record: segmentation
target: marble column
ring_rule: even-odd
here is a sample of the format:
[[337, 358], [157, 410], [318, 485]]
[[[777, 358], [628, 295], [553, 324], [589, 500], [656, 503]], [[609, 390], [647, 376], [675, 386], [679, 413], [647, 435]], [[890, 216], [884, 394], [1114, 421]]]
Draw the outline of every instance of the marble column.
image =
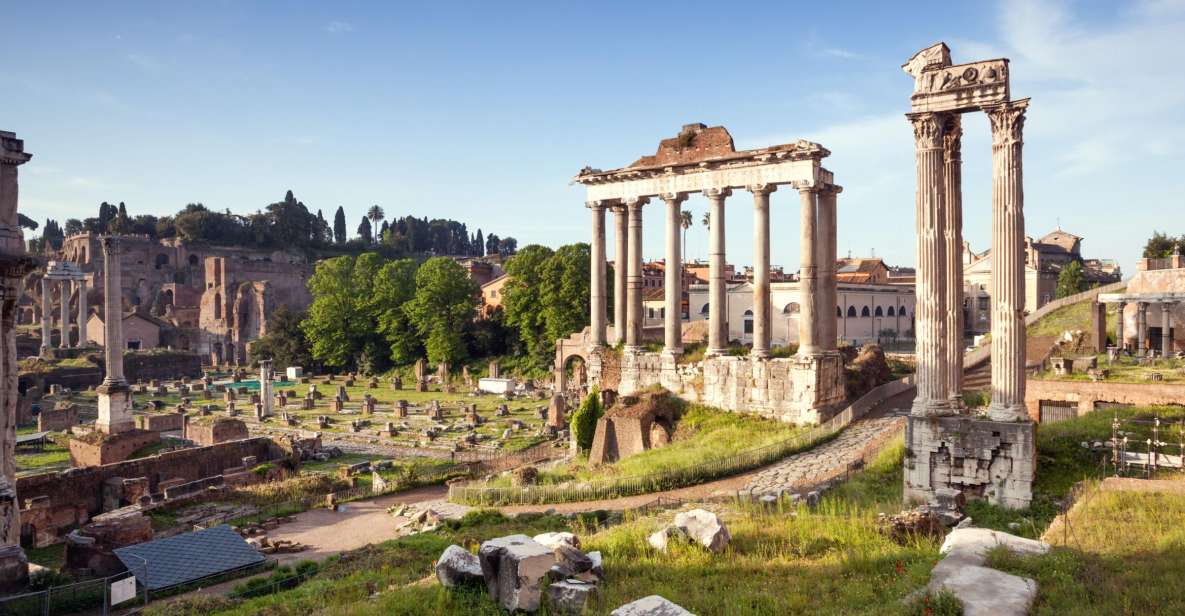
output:
[[1126, 303], [1124, 302], [1117, 302], [1116, 346], [1116, 348], [1122, 350], [1125, 348], [1125, 343], [1124, 339], [1125, 331], [1124, 314]]
[[1171, 357], [1173, 352], [1172, 347], [1171, 329], [1172, 323], [1171, 310], [1172, 304], [1164, 301], [1161, 305], [1162, 316], [1161, 325], [1162, 334], [1161, 335], [1162, 356], [1166, 358]]
[[726, 354], [728, 345], [727, 284], [725, 278], [726, 261], [725, 242], [725, 199], [731, 195], [731, 189], [706, 189], [702, 193], [709, 201], [709, 338], [706, 357]]
[[69, 307], [70, 301], [71, 281], [63, 278], [60, 282], [60, 305], [61, 333], [59, 341], [59, 348], [70, 348], [70, 312]]
[[944, 300], [945, 314], [945, 377], [946, 397], [953, 409], [962, 409], [963, 405], [963, 273], [962, 250], [963, 246], [961, 180], [961, 117], [957, 114], [950, 114], [947, 118], [943, 133], [944, 153], [944, 214], [941, 218], [943, 225], [942, 234], [945, 262]]
[[613, 344], [621, 344], [625, 342], [626, 322], [626, 306], [627, 300], [626, 283], [628, 255], [627, 245], [628, 223], [626, 208], [622, 205], [613, 208], [615, 220], [614, 293], [614, 331]]
[[89, 308], [87, 304], [87, 282], [84, 278], [77, 281], [78, 297], [77, 324], [79, 334], [76, 346], [81, 347], [86, 346], [86, 324]]
[[50, 284], [48, 278], [42, 277], [41, 282], [41, 333], [42, 337], [40, 351], [42, 356], [48, 356], [52, 348], [51, 332], [52, 324], [52, 309], [50, 297]]
[[122, 305], [120, 256], [121, 252], [121, 242], [119, 236], [105, 236], [100, 240], [104, 258], [103, 272], [104, 284], [104, 350], [106, 375], [98, 389], [98, 416], [95, 427], [105, 433], [113, 434], [130, 430], [134, 427], [131, 404], [131, 392], [123, 374], [123, 354], [125, 345], [122, 330]]
[[642, 207], [649, 202], [647, 198], [642, 197], [626, 201], [628, 220], [627, 272], [626, 277], [627, 288], [626, 323], [626, 333], [625, 344], [626, 348], [637, 350], [642, 346], [643, 316], [643, 282]]
[[938, 416], [952, 414], [945, 382], [946, 339], [945, 326], [945, 246], [942, 221], [946, 189], [944, 178], [945, 159], [944, 129], [946, 120], [940, 113], [906, 114], [912, 124], [915, 137], [915, 153], [917, 170], [916, 219], [917, 244], [916, 253], [917, 270], [915, 288], [915, 327], [917, 368], [916, 373], [917, 393], [910, 412], [916, 416]]
[[681, 218], [682, 206], [686, 198], [686, 193], [669, 193], [661, 196], [666, 205], [666, 246], [664, 272], [664, 353], [670, 355], [679, 355], [683, 353], [682, 340], [682, 301]]
[[754, 246], [753, 267], [753, 303], [754, 323], [751, 355], [755, 357], [768, 357], [770, 353], [772, 326], [772, 313], [770, 289], [770, 194], [776, 190], [777, 186], [773, 184], [759, 184], [748, 187], [754, 198], [754, 212], [753, 235]]
[[833, 352], [837, 350], [838, 329], [837, 324], [837, 273], [836, 269], [837, 251], [837, 197], [843, 188], [836, 185], [830, 185], [819, 195], [818, 214], [818, 253], [816, 260], [819, 270], [819, 280], [820, 302], [817, 318], [821, 324], [819, 345], [824, 352]]
[[606, 322], [607, 314], [605, 273], [606, 275], [605, 244], [606, 237], [605, 222], [605, 207], [603, 203], [594, 201], [588, 204], [592, 214], [592, 232], [590, 256], [591, 260], [590, 283], [590, 315], [591, 337], [588, 343], [593, 347], [604, 347], [606, 340]]
[[819, 273], [817, 241], [818, 237], [818, 186], [813, 184], [805, 185], [798, 186], [801, 205], [800, 240], [800, 309], [798, 325], [799, 341], [798, 355], [802, 357], [811, 357], [819, 355], [822, 350], [819, 344], [819, 311], [820, 307], [819, 288]]
[[993, 147], [993, 220], [991, 298], [993, 304], [991, 348], [992, 361], [990, 419], [998, 421], [1029, 421], [1029, 416], [1024, 403], [1026, 353], [1024, 313], [1025, 305], [1025, 284], [1024, 270], [1025, 254], [1023, 174], [1022, 152], [1024, 119], [1028, 103], [1026, 98], [986, 109], [992, 127]]
[[1136, 328], [1137, 346], [1137, 354], [1141, 356], [1146, 355], [1147, 349], [1146, 337], [1147, 321], [1147, 314], [1148, 304], [1141, 302], [1137, 302]]

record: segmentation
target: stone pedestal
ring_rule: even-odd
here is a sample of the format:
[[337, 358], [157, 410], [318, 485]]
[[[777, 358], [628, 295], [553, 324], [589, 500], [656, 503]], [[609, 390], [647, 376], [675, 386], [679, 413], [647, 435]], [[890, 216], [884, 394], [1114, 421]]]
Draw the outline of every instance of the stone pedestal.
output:
[[104, 383], [96, 389], [98, 396], [98, 417], [96, 421], [96, 429], [108, 434], [116, 434], [130, 430], [134, 427], [134, 422], [132, 406], [132, 393], [130, 387], [125, 383]]
[[981, 498], [993, 504], [1013, 509], [1028, 508], [1032, 499], [1032, 485], [1036, 463], [1035, 424], [1029, 421], [1001, 422], [961, 415], [944, 417], [909, 417], [906, 430], [905, 483], [905, 502], [927, 503], [932, 500], [936, 490], [949, 488], [961, 491], [968, 499]]

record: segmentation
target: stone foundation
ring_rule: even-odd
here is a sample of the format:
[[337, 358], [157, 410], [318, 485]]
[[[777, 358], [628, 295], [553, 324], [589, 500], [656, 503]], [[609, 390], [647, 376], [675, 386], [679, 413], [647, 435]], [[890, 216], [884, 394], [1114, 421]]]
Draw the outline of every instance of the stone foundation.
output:
[[1001, 422], [962, 415], [942, 417], [909, 417], [906, 429], [905, 476], [905, 501], [927, 503], [934, 499], [934, 491], [943, 488], [951, 488], [961, 491], [968, 498], [982, 498], [993, 504], [1013, 509], [1027, 508], [1031, 501], [1036, 458], [1035, 437], [1036, 425], [1031, 422]]
[[64, 404], [60, 404], [51, 409], [43, 408], [37, 418], [37, 427], [38, 431], [67, 431], [79, 423], [77, 406], [69, 403]]
[[245, 423], [237, 418], [221, 417], [209, 422], [190, 421], [185, 428], [185, 438], [201, 446], [207, 446], [235, 440], [245, 439], [250, 437], [248, 429]]
[[105, 435], [99, 432], [94, 432], [83, 437], [70, 439], [69, 443], [71, 462], [74, 467], [96, 466], [121, 462], [130, 458], [135, 451], [160, 441], [160, 432], [133, 429], [118, 434]]
[[1081, 416], [1105, 405], [1157, 406], [1162, 405], [1180, 405], [1185, 399], [1185, 385], [1174, 383], [1132, 383], [1040, 380], [1029, 378], [1026, 384], [1025, 404], [1029, 416], [1035, 421], [1040, 421], [1041, 403], [1045, 401], [1077, 403], [1077, 416]]
[[144, 414], [135, 416], [136, 427], [142, 430], [157, 432], [174, 431], [182, 430], [185, 423], [185, 415], [182, 413], [165, 413], [163, 414]]
[[[591, 382], [609, 388], [603, 377], [617, 376], [617, 394], [628, 395], [655, 385], [662, 386], [685, 399], [737, 412], [750, 412], [796, 424], [819, 424], [840, 409], [845, 401], [843, 362], [838, 352], [805, 358], [710, 357], [693, 364], [678, 364], [673, 356], [650, 352], [622, 352], [619, 359], [611, 349], [591, 354], [588, 371]], [[604, 367], [616, 364], [618, 375], [610, 375]]]

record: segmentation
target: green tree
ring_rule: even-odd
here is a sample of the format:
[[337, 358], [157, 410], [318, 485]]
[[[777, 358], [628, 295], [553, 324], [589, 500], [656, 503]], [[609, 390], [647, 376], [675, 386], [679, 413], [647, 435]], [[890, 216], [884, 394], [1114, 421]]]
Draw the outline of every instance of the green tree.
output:
[[593, 387], [571, 418], [571, 426], [574, 438], [579, 448], [583, 451], [591, 449], [598, 420], [604, 414], [597, 388]]
[[551, 345], [546, 339], [546, 321], [543, 300], [542, 277], [545, 263], [555, 253], [549, 248], [538, 245], [528, 245], [507, 261], [505, 267], [509, 279], [503, 287], [503, 307], [506, 325], [517, 333], [516, 353], [526, 355], [532, 367], [545, 369]]
[[1175, 250], [1179, 250], [1185, 251], [1185, 234], [1180, 238], [1175, 238], [1172, 236], [1159, 232], [1154, 232], [1152, 236], [1147, 240], [1143, 252], [1143, 258], [1163, 258], [1171, 256]]
[[371, 221], [364, 215], [356, 231], [357, 235], [368, 243], [371, 243], [373, 235]]
[[385, 214], [382, 208], [376, 204], [371, 206], [368, 210], [367, 217], [371, 222], [371, 226], [373, 234], [373, 242], [377, 244], [379, 237], [377, 232], [379, 228], [378, 222], [384, 219]]
[[591, 247], [586, 242], [561, 246], [543, 265], [542, 277], [541, 309], [544, 313], [546, 338], [553, 344], [548, 345], [547, 354], [550, 359], [555, 340], [566, 337], [582, 329], [589, 324], [590, 306], [589, 292], [590, 284]]
[[362, 349], [367, 322], [358, 311], [358, 296], [354, 287], [355, 258], [348, 255], [320, 261], [308, 283], [313, 299], [306, 318], [301, 322], [301, 328], [307, 338], [313, 356], [330, 367], [343, 368], [352, 365]]
[[417, 265], [412, 259], [402, 259], [386, 263], [379, 272], [374, 288], [372, 305], [374, 310], [378, 329], [388, 346], [390, 359], [397, 364], [407, 364], [422, 356], [424, 351], [416, 330], [404, 309], [405, 305], [415, 297]]
[[444, 361], [456, 363], [465, 358], [466, 351], [462, 333], [467, 323], [474, 317], [479, 289], [459, 263], [447, 257], [434, 257], [425, 262], [416, 273], [416, 295], [403, 306], [412, 326], [423, 341], [429, 361], [433, 363]]
[[682, 210], [680, 213], [680, 225], [683, 231], [682, 242], [683, 253], [682, 256], [682, 262], [686, 264], [686, 256], [687, 244], [686, 239], [687, 231], [693, 224], [693, 218], [690, 210]]
[[1056, 292], [1056, 297], [1061, 298], [1076, 294], [1086, 290], [1087, 284], [1081, 263], [1077, 261], [1072, 261], [1065, 266], [1059, 274]]
[[249, 348], [249, 353], [252, 363], [256, 363], [261, 359], [273, 359], [276, 366], [301, 366], [311, 371], [314, 366], [314, 360], [310, 352], [308, 341], [301, 326], [305, 313], [294, 311], [285, 306], [280, 306], [268, 316], [268, 333], [252, 342]]
[[348, 239], [345, 215], [343, 207], [339, 205], [334, 217], [333, 228], [333, 232], [334, 242], [339, 245], [345, 244]]

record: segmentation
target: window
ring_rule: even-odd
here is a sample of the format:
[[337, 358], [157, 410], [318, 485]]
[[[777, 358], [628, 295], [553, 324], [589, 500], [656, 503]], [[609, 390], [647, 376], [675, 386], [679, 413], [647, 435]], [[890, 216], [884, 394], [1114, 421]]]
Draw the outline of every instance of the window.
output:
[[127, 340], [127, 350], [139, 350], [141, 347], [141, 340]]
[[214, 319], [222, 319], [222, 314], [221, 295], [217, 293], [214, 298]]
[[848, 310], [847, 311], [847, 317], [852, 318], [858, 317], [857, 316], [857, 312], [854, 306], [849, 306]]
[[753, 322], [753, 313], [751, 310], [747, 310], [744, 314], [743, 330], [745, 334], [752, 334], [754, 329]]
[[701, 315], [705, 316], [709, 314], [709, 304], [705, 303], [701, 308], [699, 312], [700, 312]]
[[869, 317], [872, 315], [868, 306], [864, 306], [861, 312], [861, 317]]
[[800, 313], [800, 304], [793, 302], [791, 302], [784, 307], [782, 312], [786, 315], [792, 315]]
[[882, 307], [878, 306], [875, 309], [875, 311], [874, 316], [879, 317], [883, 317], [884, 313]]
[[895, 316], [895, 310], [893, 306], [889, 306], [887, 312], [887, 316], [891, 317]]
[[843, 311], [841, 307], [837, 306], [837, 318], [841, 318], [844, 316]]

